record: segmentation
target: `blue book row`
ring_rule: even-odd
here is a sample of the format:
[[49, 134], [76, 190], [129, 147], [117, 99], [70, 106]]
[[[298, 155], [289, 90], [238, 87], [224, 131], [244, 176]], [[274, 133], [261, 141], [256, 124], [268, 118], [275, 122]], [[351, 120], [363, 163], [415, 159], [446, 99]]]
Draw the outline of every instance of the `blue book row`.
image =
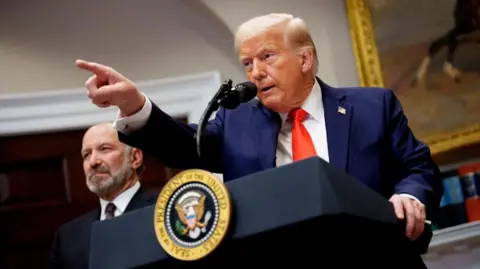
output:
[[434, 221], [434, 226], [439, 229], [453, 226], [473, 221], [480, 220], [480, 163], [475, 163], [473, 164], [465, 165], [453, 170], [447, 171], [442, 174], [443, 185], [444, 189], [444, 194], [441, 200], [439, 213]]

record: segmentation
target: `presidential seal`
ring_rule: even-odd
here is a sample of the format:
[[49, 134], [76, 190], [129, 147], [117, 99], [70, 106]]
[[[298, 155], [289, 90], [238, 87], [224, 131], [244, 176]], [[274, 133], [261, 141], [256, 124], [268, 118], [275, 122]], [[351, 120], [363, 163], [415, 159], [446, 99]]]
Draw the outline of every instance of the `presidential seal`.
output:
[[190, 261], [201, 259], [209, 254], [220, 245], [228, 231], [231, 218], [231, 205], [229, 193], [223, 182], [218, 179], [208, 171], [196, 169], [182, 171], [166, 183], [160, 193], [156, 203], [154, 214], [154, 226], [157, 239], [164, 250], [171, 256], [179, 260]]

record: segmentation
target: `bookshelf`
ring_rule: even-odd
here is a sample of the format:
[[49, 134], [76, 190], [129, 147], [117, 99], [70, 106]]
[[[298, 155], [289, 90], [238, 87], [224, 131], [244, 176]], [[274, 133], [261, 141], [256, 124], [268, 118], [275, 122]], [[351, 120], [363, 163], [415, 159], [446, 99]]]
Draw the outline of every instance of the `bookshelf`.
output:
[[439, 166], [440, 171], [444, 173], [458, 168], [465, 165], [470, 165], [476, 163], [480, 163], [480, 158], [476, 158], [474, 159], [466, 160], [458, 162]]
[[463, 224], [471, 223], [476, 221], [480, 221], [480, 160], [476, 158], [447, 165], [440, 166], [442, 180], [443, 184], [444, 192], [440, 205], [440, 211], [434, 222], [434, 230], [449, 228], [455, 226], [463, 227]]

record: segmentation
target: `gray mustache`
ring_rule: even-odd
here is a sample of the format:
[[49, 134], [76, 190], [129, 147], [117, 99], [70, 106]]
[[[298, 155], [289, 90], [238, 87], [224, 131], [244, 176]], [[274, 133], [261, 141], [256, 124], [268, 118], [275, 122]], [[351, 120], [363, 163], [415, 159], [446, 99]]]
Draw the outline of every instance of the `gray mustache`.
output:
[[90, 178], [95, 175], [93, 174], [100, 173], [106, 173], [110, 174], [110, 172], [109, 167], [105, 165], [102, 165], [98, 167], [93, 169], [89, 172], [88, 177]]

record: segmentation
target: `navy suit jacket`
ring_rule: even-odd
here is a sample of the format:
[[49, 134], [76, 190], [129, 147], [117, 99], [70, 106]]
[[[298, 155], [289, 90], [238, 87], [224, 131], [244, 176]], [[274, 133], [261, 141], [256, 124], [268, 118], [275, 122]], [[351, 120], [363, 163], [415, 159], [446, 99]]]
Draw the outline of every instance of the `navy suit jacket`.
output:
[[[321, 88], [324, 107], [330, 164], [354, 177], [387, 198], [396, 193], [405, 193], [413, 195], [433, 210], [438, 206], [443, 190], [438, 169], [433, 161], [428, 147], [416, 139], [408, 126], [407, 119], [398, 100], [391, 90], [380, 88], [332, 88], [317, 78]], [[138, 130], [126, 135], [119, 132], [120, 140], [158, 157], [169, 167], [182, 169], [199, 168], [223, 174], [225, 182], [276, 166], [276, 152], [278, 136], [281, 124], [279, 115], [263, 106], [258, 100], [255, 99], [232, 110], [220, 108], [213, 119], [206, 125], [202, 139], [202, 159], [197, 156], [195, 138], [196, 124], [185, 124], [174, 119], [162, 111], [154, 104], [149, 118], [145, 126]], [[339, 112], [339, 108], [345, 108], [345, 114]]]
[[[90, 237], [92, 224], [100, 219], [101, 209], [97, 208], [63, 225], [55, 232], [50, 255], [50, 269], [88, 269], [89, 265]], [[151, 205], [155, 204], [158, 194], [158, 193], [147, 190], [143, 187], [140, 188], [131, 199], [125, 210], [125, 213], [139, 209]]]

